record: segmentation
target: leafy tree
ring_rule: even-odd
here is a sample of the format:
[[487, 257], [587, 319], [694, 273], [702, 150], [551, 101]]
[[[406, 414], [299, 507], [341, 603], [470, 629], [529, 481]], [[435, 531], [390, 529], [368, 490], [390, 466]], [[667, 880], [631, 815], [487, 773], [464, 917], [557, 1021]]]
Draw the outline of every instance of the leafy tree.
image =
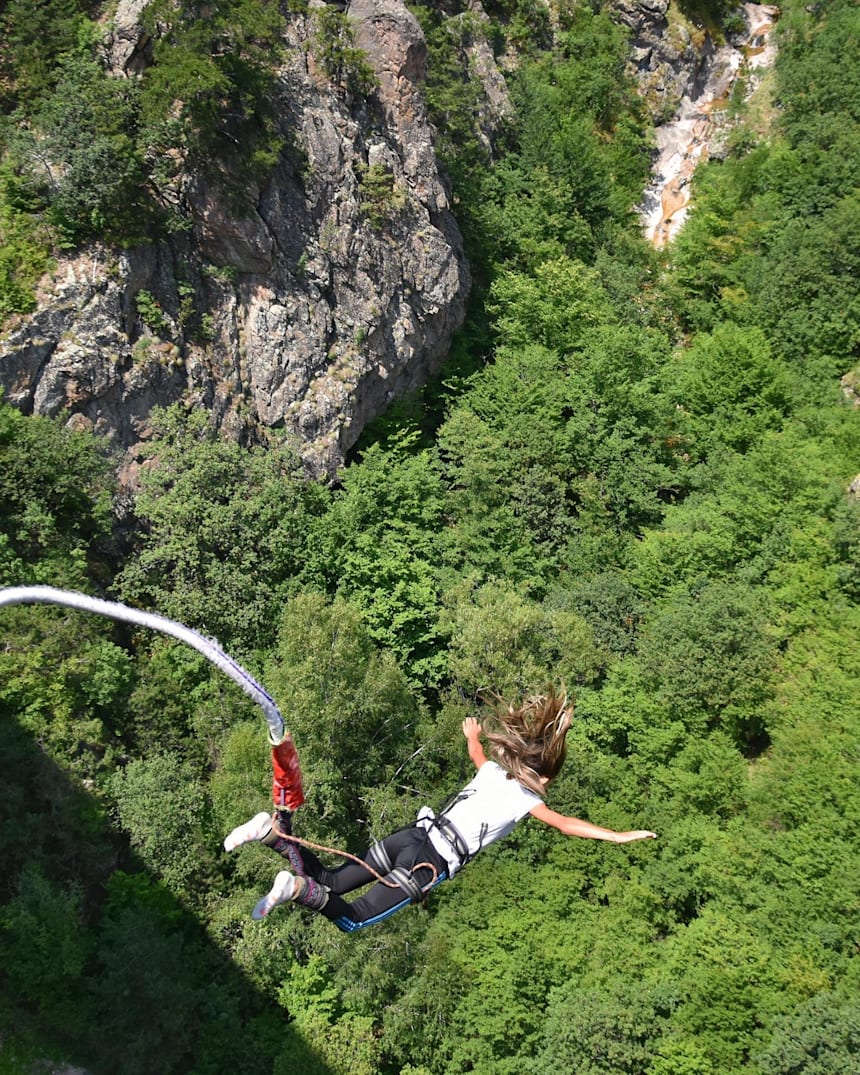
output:
[[377, 86], [377, 79], [362, 50], [356, 46], [354, 32], [347, 15], [333, 7], [322, 7], [314, 13], [314, 44], [315, 56], [328, 78], [340, 88], [352, 94], [366, 96]]
[[636, 1075], [645, 1069], [652, 1054], [653, 1040], [658, 1034], [656, 1014], [648, 999], [640, 994], [612, 994], [602, 990], [584, 990], [579, 983], [572, 982], [554, 990], [550, 996], [544, 1032], [545, 1042], [540, 1052], [528, 1069], [536, 1075], [563, 1070], [575, 1071], [580, 1075]]
[[648, 758], [646, 766], [650, 777], [651, 767], [674, 756], [687, 734], [684, 725], [672, 717], [665, 703], [651, 687], [639, 661], [628, 657], [610, 665], [597, 690], [579, 691], [577, 697], [577, 724], [587, 728], [590, 741], [596, 747], [623, 757], [636, 751]]
[[[280, 988], [279, 997], [284, 1006], [296, 1013], [297, 1028], [310, 1040], [314, 1041], [319, 1057], [318, 1063], [302, 1069], [323, 1074], [332, 1071], [353, 1071], [358, 1075], [373, 1075], [380, 1070], [380, 1044], [371, 1018], [351, 1012], [344, 1012], [338, 1002], [337, 990], [330, 982], [319, 956], [312, 955], [305, 964], [293, 964], [289, 977]], [[285, 1058], [283, 1067], [275, 1066], [276, 1075], [282, 1071], [286, 1075], [294, 1069], [294, 1057]]]
[[808, 11], [795, 4], [789, 6], [786, 22], [780, 29], [778, 67], [780, 78], [780, 98], [783, 111], [780, 123], [793, 144], [815, 140], [822, 133], [820, 123], [822, 117], [839, 113], [847, 124], [860, 121], [860, 110], [856, 94], [856, 67], [852, 62], [857, 53], [857, 37], [858, 13], [854, 5], [844, 0], [836, 0], [824, 10]]
[[109, 889], [110, 903], [100, 925], [93, 990], [95, 1013], [93, 1025], [101, 1028], [97, 1055], [102, 1063], [135, 1074], [150, 1071], [154, 1055], [163, 1071], [178, 1071], [191, 1061], [197, 1020], [201, 1014], [203, 997], [200, 984], [195, 982], [189, 937], [184, 936], [177, 916], [149, 901], [149, 906], [116, 899], [122, 877], [115, 874], [116, 881]]
[[[490, 159], [490, 148], [481, 123], [479, 82], [473, 75], [468, 49], [476, 42], [486, 43], [488, 29], [467, 11], [450, 18], [437, 5], [421, 2], [411, 6], [422, 27], [428, 51], [427, 72], [423, 88], [430, 117], [436, 129], [436, 153], [458, 192], [462, 189], [466, 195], [473, 191]], [[467, 230], [472, 208], [472, 198], [467, 196], [461, 200]]]
[[837, 3], [811, 13], [789, 4], [780, 23], [776, 94], [780, 105], [779, 131], [783, 138], [772, 145], [761, 145], [750, 154], [697, 172], [694, 207], [673, 252], [674, 273], [683, 285], [682, 316], [695, 327], [713, 329], [716, 317], [761, 326], [768, 334], [774, 354], [783, 354], [820, 385], [837, 371], [855, 346], [857, 317], [849, 280], [857, 255], [856, 207], [851, 193], [858, 164], [856, 81], [843, 43], [856, 39], [856, 11], [851, 4]]
[[32, 1006], [49, 993], [55, 1000], [54, 1016], [59, 1020], [74, 1022], [86, 1018], [84, 998], [77, 987], [89, 954], [91, 940], [83, 922], [83, 892], [76, 882], [61, 884], [57, 879], [45, 875], [40, 865], [31, 862], [25, 866], [19, 878], [17, 895], [0, 910], [0, 947], [6, 991]]
[[546, 556], [565, 541], [571, 514], [566, 488], [557, 474], [558, 462], [564, 460], [564, 372], [556, 354], [534, 344], [519, 351], [500, 353], [495, 364], [476, 376], [469, 392], [454, 408], [438, 435], [446, 479], [451, 489], [450, 510], [457, 524], [449, 533], [456, 560], [489, 576], [539, 580]]
[[176, 411], [165, 413], [150, 450], [157, 463], [145, 474], [134, 508], [143, 527], [138, 554], [128, 561], [118, 583], [123, 600], [158, 608], [159, 613], [200, 628], [229, 647], [244, 649], [272, 641], [275, 630], [276, 612], [305, 565], [312, 520], [327, 501], [323, 486], [302, 482], [298, 460], [287, 443], [249, 451], [220, 437], [201, 411], [185, 419]]
[[103, 548], [111, 528], [111, 500], [113, 483], [109, 475], [108, 460], [99, 442], [88, 434], [69, 432], [60, 422], [40, 417], [26, 417], [0, 400], [0, 580], [4, 585], [46, 581], [74, 586], [82, 586], [88, 560]]
[[146, 757], [163, 752], [177, 753], [202, 766], [208, 764], [223, 731], [235, 721], [235, 712], [244, 713], [249, 701], [231, 681], [193, 649], [157, 633], [140, 631], [131, 638], [135, 656], [135, 675], [120, 723], [124, 743], [133, 757]]
[[772, 1039], [767, 1048], [756, 1055], [755, 1060], [760, 1068], [776, 1075], [837, 1075], [852, 1069], [860, 1056], [860, 1007], [856, 1000], [825, 992], [817, 995], [802, 1005], [791, 1015], [785, 1016], [776, 1023]]
[[590, 628], [575, 612], [539, 605], [497, 579], [486, 584], [472, 594], [464, 593], [452, 610], [450, 670], [453, 684], [469, 697], [492, 691], [511, 699], [539, 691], [549, 682], [562, 681], [571, 689], [595, 677], [598, 661]]
[[692, 817], [700, 815], [726, 819], [743, 814], [747, 805], [746, 762], [735, 744], [720, 730], [703, 738], [688, 739], [671, 759], [662, 764], [655, 764], [650, 767], [650, 807], [655, 810], [660, 800], [669, 801], [668, 815], [674, 818]]
[[550, 607], [564, 607], [577, 611], [592, 629], [596, 645], [604, 652], [619, 656], [632, 652], [635, 647], [636, 632], [644, 614], [645, 603], [633, 585], [621, 571], [604, 571], [579, 580], [572, 580], [569, 588], [551, 592], [547, 602]]
[[[384, 1028], [384, 1044], [386, 1055], [402, 1066], [400, 1070], [407, 1071], [414, 1066], [418, 1072], [435, 1072], [450, 1067], [450, 1058], [459, 1030], [454, 1024], [454, 1011], [458, 998], [468, 987], [464, 971], [455, 957], [456, 949], [455, 934], [434, 929], [432, 936], [415, 952], [413, 973], [407, 977], [396, 1003], [387, 1004], [383, 1010]], [[420, 1034], [414, 1033], [417, 1027], [422, 1028]]]
[[316, 567], [328, 588], [361, 609], [368, 632], [376, 643], [391, 650], [415, 681], [430, 687], [438, 686], [444, 674], [443, 634], [439, 624], [441, 605], [440, 563], [445, 555], [445, 491], [433, 453], [415, 450], [415, 434], [407, 434], [384, 450], [376, 444], [363, 454], [360, 465], [348, 466], [343, 473], [341, 490], [315, 529]]
[[[610, 549], [624, 549], [623, 530], [661, 517], [663, 496], [670, 496], [676, 481], [663, 402], [657, 399], [654, 372], [664, 340], [635, 328], [587, 327], [588, 312], [578, 317], [578, 304], [566, 302], [559, 314], [564, 266], [552, 265], [537, 281], [519, 277], [500, 322], [521, 347], [500, 347], [494, 364], [478, 374], [439, 432], [438, 440], [452, 492], [451, 503], [457, 526], [450, 535], [465, 563], [481, 572], [536, 584], [553, 577], [562, 564], [577, 572], [598, 570], [612, 560]], [[575, 348], [569, 356], [524, 341], [539, 322], [546, 341], [550, 332], [557, 346]], [[567, 322], [555, 331], [552, 318]], [[583, 308], [589, 299], [580, 291]], [[594, 275], [582, 266], [582, 276]]]
[[84, 51], [92, 39], [92, 25], [87, 17], [91, 10], [90, 5], [80, 0], [54, 0], [34, 6], [22, 0], [7, 0], [0, 15], [0, 66], [1, 78], [0, 103], [4, 112], [11, 112], [15, 105], [35, 105], [55, 88], [57, 76], [57, 61], [64, 55]]
[[[753, 818], [774, 836], [777, 845], [786, 833], [805, 826], [810, 840], [819, 840], [822, 851], [807, 862], [799, 856], [794, 864], [795, 870], [811, 870], [848, 867], [856, 854], [849, 828], [857, 809], [857, 776], [849, 746], [856, 734], [857, 718], [850, 688], [860, 666], [856, 630], [859, 617], [856, 607], [840, 608], [835, 600], [815, 622], [789, 642], [781, 662], [782, 674], [778, 687], [778, 703], [784, 717], [774, 729], [774, 752], [761, 767], [751, 785]], [[840, 899], [836, 882], [826, 885], [826, 892]]]
[[55, 93], [47, 100], [35, 119], [38, 133], [30, 157], [31, 170], [47, 158], [50, 193], [49, 215], [65, 242], [73, 244], [94, 236], [127, 242], [142, 232], [144, 201], [141, 190], [144, 178], [144, 165], [135, 137], [137, 122], [137, 83], [133, 80], [108, 78], [99, 64], [87, 58], [72, 58], [61, 64]]
[[767, 604], [742, 586], [715, 582], [670, 600], [642, 629], [639, 652], [644, 667], [673, 714], [694, 729], [698, 718], [704, 716], [709, 723], [720, 723], [740, 743], [753, 750], [767, 742], [762, 707], [771, 695], [775, 650], [767, 630]]
[[[663, 515], [664, 503], [681, 494], [687, 482], [667, 431], [669, 427], [665, 397], [660, 397], [656, 381], [667, 343], [661, 334], [635, 327], [621, 328], [602, 326], [587, 334], [584, 344], [584, 360], [575, 364], [567, 390], [571, 414], [566, 428], [573, 456], [589, 475], [578, 491], [584, 530], [596, 516], [603, 532], [615, 527], [631, 532]], [[602, 555], [597, 563], [601, 566], [612, 558]]]
[[601, 288], [598, 275], [583, 263], [569, 258], [562, 258], [541, 264], [533, 273], [508, 272], [494, 284], [491, 296], [491, 309], [496, 315], [498, 329], [508, 348], [541, 345], [562, 355], [581, 349], [586, 331], [594, 325], [606, 324], [611, 316], [611, 308]]
[[697, 22], [715, 23], [728, 29], [736, 29], [738, 18], [743, 27], [743, 18], [739, 15], [737, 3], [733, 0], [684, 0], [679, 6], [683, 12]]
[[120, 711], [131, 679], [129, 655], [106, 637], [105, 625], [74, 613], [59, 613], [54, 609], [19, 608], [3, 610], [4, 647], [0, 659], [3, 673], [0, 700], [9, 713], [43, 744], [57, 762], [82, 780], [92, 780], [111, 769], [116, 759], [116, 713]]
[[[31, 11], [14, 0], [1, 15], [6, 46], [0, 50], [0, 69], [6, 75], [0, 97], [11, 115], [0, 136], [3, 163], [37, 190], [60, 242], [72, 246], [93, 237], [124, 244], [142, 241], [175, 215], [177, 202], [172, 184], [181, 168], [207, 168], [235, 191], [246, 190], [245, 178], [268, 175], [282, 146], [271, 106], [273, 73], [283, 25], [276, 5], [266, 0], [220, 0], [215, 4], [157, 2], [146, 6], [142, 18], [152, 42], [152, 60], [140, 78], [114, 78], [108, 74], [98, 50], [100, 31], [86, 16], [97, 13], [70, 0], [52, 0]], [[31, 302], [26, 291], [34, 260], [43, 259], [50, 240], [22, 212], [9, 220], [8, 201], [2, 230], [16, 243], [5, 250], [7, 303], [20, 312]]]
[[717, 1075], [717, 1069], [705, 1050], [695, 1037], [675, 1033], [662, 1038], [657, 1042], [647, 1070], [648, 1075]]
[[[758, 320], [787, 357], [803, 369], [820, 356], [826, 360], [823, 370], [832, 375], [844, 372], [860, 341], [860, 309], [851, 282], [860, 267], [860, 212], [853, 194], [840, 199], [810, 220], [796, 219], [786, 222], [778, 238], [772, 240], [768, 271], [755, 293]], [[833, 236], [839, 237], [834, 249]]]
[[845, 592], [854, 600], [860, 599], [860, 574], [857, 569], [860, 564], [860, 499], [846, 496], [837, 506], [834, 511], [833, 539], [839, 565], [838, 570], [840, 584]]
[[141, 122], [144, 139], [154, 152], [172, 148], [188, 154], [194, 167], [207, 167], [229, 178], [231, 165], [238, 165], [240, 174], [267, 174], [274, 162], [281, 145], [272, 114], [273, 76], [281, 40], [282, 20], [277, 4], [266, 0], [220, 0], [204, 5], [192, 0], [175, 3], [159, 0], [146, 6], [142, 21], [154, 40], [153, 65], [144, 76], [141, 92]]
[[716, 446], [723, 445], [740, 452], [747, 451], [766, 430], [779, 427], [790, 408], [791, 384], [781, 365], [772, 359], [767, 338], [760, 329], [745, 328], [728, 323], [719, 327], [711, 334], [699, 334], [664, 372], [670, 393], [683, 414], [679, 432], [686, 450], [704, 456]]
[[740, 160], [729, 159], [721, 165], [705, 164], [695, 172], [695, 194], [684, 227], [673, 242], [670, 262], [660, 288], [684, 326], [700, 331], [708, 331], [724, 320], [747, 324], [749, 320], [749, 288], [764, 270], [759, 255], [760, 247], [780, 216], [779, 198], [764, 175], [772, 162], [766, 149], [758, 146]]
[[536, 269], [544, 259], [561, 255], [591, 261], [604, 227], [611, 219], [626, 220], [647, 175], [649, 158], [640, 101], [625, 72], [626, 50], [624, 31], [603, 12], [594, 13], [589, 7], [567, 6], [562, 16], [562, 26], [553, 49], [521, 65], [511, 82], [517, 116], [511, 133], [512, 146], [499, 168], [490, 172], [482, 194], [482, 232], [496, 265], [507, 261], [519, 268]]
[[157, 754], [142, 760], [134, 760], [113, 775], [109, 783], [119, 821], [129, 836], [131, 846], [137, 851], [146, 867], [162, 880], [171, 891], [182, 894], [200, 889], [211, 866], [211, 858], [206, 848], [213, 843], [208, 832], [204, 787], [200, 777], [191, 764], [171, 754]]
[[555, 175], [545, 163], [537, 163], [528, 171], [517, 161], [506, 157], [499, 161], [483, 182], [485, 200], [478, 207], [481, 228], [492, 245], [494, 261], [505, 255], [509, 264], [521, 271], [568, 257], [586, 257], [593, 245], [593, 234], [582, 214], [576, 208], [577, 192], [572, 179]]
[[[266, 802], [270, 791], [270, 748], [261, 732], [259, 720], [237, 722], [222, 739], [217, 767], [207, 788], [211, 801], [215, 831], [229, 832], [241, 819], [253, 817]], [[250, 881], [258, 876], [260, 864], [249, 851], [235, 857], [232, 864], [234, 878], [239, 882]], [[258, 856], [271, 865], [271, 853], [265, 850]], [[303, 759], [307, 753], [301, 743]]]
[[760, 1038], [761, 1027], [770, 1015], [768, 1010], [776, 996], [772, 947], [765, 936], [753, 933], [739, 916], [726, 909], [705, 908], [701, 916], [692, 921], [674, 940], [667, 955], [666, 971], [675, 979], [674, 985], [680, 1002], [672, 1013], [671, 1026], [685, 1037], [694, 1038], [717, 1071], [743, 1071], [746, 1059]]
[[35, 307], [35, 288], [40, 278], [51, 266], [50, 257], [52, 238], [41, 216], [44, 200], [33, 184], [19, 174], [11, 162], [0, 164], [0, 324], [13, 313], [29, 313]]
[[368, 842], [358, 823], [375, 826], [379, 815], [386, 812], [391, 820], [401, 824], [415, 816], [412, 803], [400, 804], [395, 784], [396, 774], [415, 749], [415, 735], [421, 709], [391, 654], [376, 648], [358, 611], [340, 597], [329, 605], [321, 594], [304, 593], [286, 604], [280, 623], [279, 637], [265, 679], [275, 697], [281, 697], [284, 714], [301, 752], [309, 807], [304, 814], [305, 822], [343, 847], [346, 840], [360, 846]]
[[550, 22], [548, 13], [542, 5], [534, 0], [491, 0], [487, 6], [487, 11], [498, 19], [508, 45], [518, 53], [529, 54], [539, 47], [544, 48], [550, 44]]

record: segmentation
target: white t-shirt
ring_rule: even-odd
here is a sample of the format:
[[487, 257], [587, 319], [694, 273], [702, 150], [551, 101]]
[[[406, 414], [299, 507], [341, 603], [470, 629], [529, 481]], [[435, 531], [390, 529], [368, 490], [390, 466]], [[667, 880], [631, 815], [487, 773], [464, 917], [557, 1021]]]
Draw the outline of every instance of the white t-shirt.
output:
[[[543, 801], [540, 797], [513, 779], [495, 762], [487, 761], [480, 768], [470, 783], [465, 786], [455, 802], [444, 815], [454, 826], [467, 846], [470, 856], [493, 842], [508, 835], [523, 817]], [[431, 843], [449, 865], [449, 876], [453, 876], [461, 865], [459, 858], [437, 827], [432, 825], [433, 812], [425, 806], [418, 814], [418, 825], [430, 829]]]

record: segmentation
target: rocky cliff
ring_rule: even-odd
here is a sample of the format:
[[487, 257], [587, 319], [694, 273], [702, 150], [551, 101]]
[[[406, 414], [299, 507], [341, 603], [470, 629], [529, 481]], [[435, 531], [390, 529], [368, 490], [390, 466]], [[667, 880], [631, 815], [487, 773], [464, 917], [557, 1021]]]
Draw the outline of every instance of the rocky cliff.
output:
[[[167, 195], [186, 226], [172, 237], [123, 250], [94, 247], [61, 259], [41, 287], [37, 311], [8, 327], [0, 339], [0, 385], [7, 399], [28, 413], [68, 415], [70, 423], [97, 431], [125, 452], [124, 478], [133, 483], [141, 445], [151, 435], [151, 409], [177, 402], [206, 409], [227, 434], [248, 441], [264, 438], [270, 428], [292, 433], [310, 474], [333, 476], [365, 426], [399, 394], [422, 383], [439, 367], [462, 320], [470, 281], [460, 236], [436, 157], [421, 87], [426, 65], [426, 45], [419, 25], [401, 0], [351, 0], [346, 10], [356, 43], [373, 72], [377, 87], [369, 94], [357, 94], [322, 69], [316, 37], [322, 0], [311, 0], [306, 14], [290, 13], [273, 103], [285, 148], [265, 186], [247, 188], [239, 205], [206, 175], [182, 170]], [[612, 0], [613, 15], [631, 31], [631, 64], [658, 125], [707, 79], [714, 47], [710, 36], [680, 17], [668, 0]], [[148, 0], [121, 0], [104, 46], [107, 65], [120, 77], [137, 78], [152, 62], [152, 47], [139, 21]], [[478, 34], [462, 61], [483, 85], [484, 113], [479, 120], [488, 143], [509, 109], [504, 81], [490, 47]], [[449, 4], [449, 17], [488, 23], [479, 0]], [[501, 61], [516, 67], [515, 55]]]
[[711, 35], [705, 30], [697, 27], [681, 16], [669, 0], [610, 0], [613, 17], [630, 31], [631, 50], [630, 66], [638, 81], [644, 98], [657, 125], [674, 116], [684, 95], [696, 96], [696, 86], [702, 78], [715, 48]]
[[[126, 451], [126, 477], [133, 481], [137, 446], [149, 436], [151, 408], [176, 402], [207, 408], [228, 434], [252, 440], [271, 427], [293, 432], [310, 473], [333, 476], [368, 420], [378, 415], [395, 395], [423, 382], [440, 364], [462, 319], [470, 281], [459, 233], [433, 150], [433, 136], [420, 90], [427, 50], [419, 25], [400, 0], [353, 0], [348, 11], [356, 42], [375, 75], [377, 89], [360, 99], [325, 75], [314, 58], [314, 8], [289, 18], [283, 66], [278, 70], [276, 112], [287, 149], [264, 187], [250, 190], [239, 208], [202, 175], [185, 174], [173, 194], [190, 228], [174, 238], [119, 251], [98, 246], [61, 259], [41, 287], [36, 312], [7, 328], [0, 342], [0, 380], [6, 399], [27, 412], [69, 415], [71, 423], [97, 431]], [[138, 23], [142, 0], [122, 0], [105, 48], [114, 71], [133, 78], [150, 62], [147, 38]]]

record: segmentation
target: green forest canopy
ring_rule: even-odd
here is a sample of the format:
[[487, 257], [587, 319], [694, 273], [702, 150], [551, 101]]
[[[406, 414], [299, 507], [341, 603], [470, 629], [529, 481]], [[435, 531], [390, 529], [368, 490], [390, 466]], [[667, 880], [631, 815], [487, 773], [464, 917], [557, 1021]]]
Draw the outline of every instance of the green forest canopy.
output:
[[[693, 211], [678, 240], [660, 257], [639, 240], [630, 210], [647, 172], [647, 129], [636, 96], [620, 74], [625, 39], [606, 11], [565, 6], [554, 37], [535, 2], [489, 4], [497, 32], [518, 43], [524, 58], [509, 79], [518, 110], [498, 165], [482, 159], [458, 65], [444, 62], [456, 42], [435, 4], [419, 11], [432, 49], [427, 100], [455, 125], [447, 152], [478, 283], [471, 320], [441, 385], [381, 421], [332, 489], [303, 481], [289, 443], [248, 450], [220, 440], [201, 415], [161, 414], [145, 484], [121, 527], [113, 510], [113, 463], [98, 440], [0, 404], [0, 584], [44, 583], [106, 594], [204, 629], [253, 669], [279, 701], [300, 745], [309, 793], [302, 833], [352, 850], [452, 793], [469, 769], [458, 725], [487, 687], [511, 695], [563, 680], [578, 696], [570, 759], [549, 804], [609, 826], [654, 828], [658, 843], [620, 848], [566, 839], [526, 824], [431, 897], [432, 912], [406, 911], [378, 930], [346, 938], [294, 908], [254, 924], [248, 914], [277, 867], [262, 847], [224, 861], [222, 834], [264, 806], [269, 789], [263, 724], [244, 697], [184, 647], [55, 608], [4, 609], [0, 655], [0, 850], [0, 1029], [4, 1071], [27, 1072], [37, 1058], [63, 1058], [94, 1072], [161, 1072], [558, 1073], [585, 1075], [844, 1075], [859, 1064], [860, 806], [860, 499], [850, 486], [860, 467], [857, 179], [860, 169], [860, 10], [846, 0], [783, 6], [772, 129], [736, 137], [733, 152], [697, 176]], [[85, 10], [58, 2], [38, 54], [4, 52], [7, 106], [52, 114], [61, 78], [94, 79], [91, 58], [66, 56], [68, 42], [87, 43]], [[7, 156], [2, 228], [33, 195]], [[41, 10], [7, 4], [1, 18], [25, 40]], [[101, 132], [115, 150], [123, 126]]]

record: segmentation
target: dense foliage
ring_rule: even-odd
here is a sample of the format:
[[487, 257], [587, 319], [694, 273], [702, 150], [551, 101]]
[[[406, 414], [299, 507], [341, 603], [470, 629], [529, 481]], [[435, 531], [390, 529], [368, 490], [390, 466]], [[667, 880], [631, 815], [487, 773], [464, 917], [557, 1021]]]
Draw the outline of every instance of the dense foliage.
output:
[[153, 0], [144, 12], [149, 59], [140, 79], [110, 69], [103, 37], [110, 5], [51, 0], [36, 5], [12, 0], [0, 9], [0, 320], [33, 307], [35, 285], [56, 248], [73, 246], [95, 238], [127, 245], [187, 225], [175, 179], [186, 169], [207, 171], [233, 193], [247, 187], [248, 178], [269, 174], [282, 144], [272, 113], [273, 74], [284, 23], [277, 4], [267, 0], [215, 0], [206, 4]]
[[[558, 1073], [585, 1075], [845, 1075], [859, 1064], [860, 761], [860, 500], [853, 482], [860, 462], [857, 180], [860, 12], [849, 0], [784, 5], [772, 128], [738, 128], [730, 157], [700, 172], [690, 221], [661, 260], [637, 238], [629, 209], [642, 178], [644, 122], [619, 66], [621, 34], [604, 12], [566, 5], [554, 30], [528, 0], [488, 4], [499, 35], [522, 51], [511, 85], [518, 108], [501, 161], [491, 167], [458, 92], [463, 68], [440, 61], [469, 32], [428, 5], [422, 16], [435, 59], [426, 93], [463, 128], [446, 147], [481, 288], [452, 388], [425, 413], [386, 422], [331, 489], [304, 482], [287, 443], [243, 450], [214, 436], [203, 418], [164, 413], [133, 517], [116, 526], [110, 465], [96, 440], [0, 405], [0, 585], [36, 581], [106, 593], [178, 618], [213, 635], [258, 674], [280, 701], [300, 745], [309, 793], [302, 834], [353, 850], [448, 796], [469, 773], [459, 726], [488, 688], [512, 695], [563, 680], [578, 696], [568, 765], [548, 794], [551, 807], [616, 828], [653, 827], [660, 840], [621, 847], [565, 838], [531, 821], [482, 855], [423, 909], [406, 911], [368, 933], [347, 937], [295, 907], [254, 924], [247, 914], [279, 864], [256, 845], [227, 858], [218, 851], [225, 831], [267, 805], [268, 775], [262, 721], [236, 689], [181, 646], [54, 608], [3, 609], [0, 655], [0, 950], [2, 1069], [19, 1073], [52, 1056], [101, 1072], [163, 1072]], [[46, 102], [59, 77], [88, 78], [88, 59], [58, 59], [84, 15], [63, 3], [39, 58], [16, 54], [15, 92]], [[5, 172], [5, 189], [21, 193], [21, 175]]]

